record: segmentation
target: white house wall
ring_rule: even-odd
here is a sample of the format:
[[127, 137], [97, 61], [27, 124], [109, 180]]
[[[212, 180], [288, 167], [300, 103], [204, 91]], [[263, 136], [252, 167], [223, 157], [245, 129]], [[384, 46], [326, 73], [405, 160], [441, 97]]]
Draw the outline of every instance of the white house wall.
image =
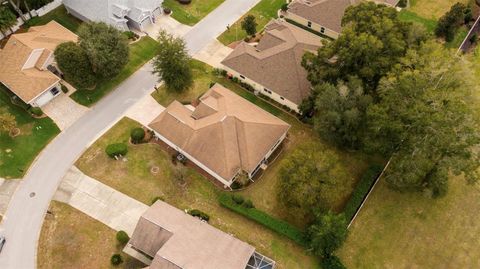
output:
[[[326, 27], [321, 25], [314, 22], [311, 22], [311, 27], [308, 26], [308, 20], [295, 14], [291, 13], [287, 11], [285, 18], [289, 19], [296, 22], [317, 32], [337, 40], [339, 33]], [[322, 26], [325, 29], [323, 33], [321, 31]]]
[[[298, 105], [284, 97], [280, 95], [275, 92], [275, 89], [271, 89], [264, 86], [252, 80], [247, 77], [243, 78], [240, 77], [241, 74], [230, 68], [224, 65], [224, 69], [230, 74], [242, 81], [252, 86], [257, 92], [262, 94], [272, 99], [278, 103], [286, 106], [298, 113], [300, 113], [299, 108], [298, 110]], [[271, 94], [265, 91], [264, 89], [268, 89], [271, 93]]]
[[[59, 83], [57, 82], [46, 90], [33, 99], [29, 104], [33, 106], [34, 107], [40, 107], [46, 104], [60, 94], [61, 91]], [[50, 90], [54, 88], [57, 87], [59, 91], [60, 92], [56, 95], [53, 95]]]

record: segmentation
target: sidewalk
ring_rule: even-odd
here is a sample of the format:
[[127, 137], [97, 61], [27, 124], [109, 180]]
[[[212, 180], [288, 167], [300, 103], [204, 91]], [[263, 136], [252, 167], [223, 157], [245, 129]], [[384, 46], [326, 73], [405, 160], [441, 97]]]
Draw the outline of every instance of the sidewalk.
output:
[[55, 194], [54, 200], [66, 203], [88, 215], [100, 221], [115, 230], [124, 230], [131, 236], [137, 223], [142, 214], [150, 207], [135, 200], [124, 194], [115, 190], [104, 184], [83, 174], [79, 169], [74, 166], [66, 173], [59, 188]]

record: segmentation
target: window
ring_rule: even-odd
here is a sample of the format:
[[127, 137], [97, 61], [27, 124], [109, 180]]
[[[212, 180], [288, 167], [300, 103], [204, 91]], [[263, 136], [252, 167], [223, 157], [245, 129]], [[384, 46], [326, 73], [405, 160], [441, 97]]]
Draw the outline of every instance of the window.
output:
[[312, 27], [312, 22], [308, 21], [307, 25], [308, 27]]
[[285, 100], [284, 97], [280, 97], [281, 100]]
[[321, 27], [320, 32], [323, 33], [325, 32], [325, 28], [323, 27]]
[[245, 79], [245, 76], [241, 75], [240, 74], [240, 78]]
[[56, 95], [60, 92], [59, 91], [57, 87], [55, 87], [50, 90], [50, 92], [53, 93], [51, 94], [55, 96]]
[[271, 94], [273, 93], [269, 90], [265, 88], [264, 87], [264, 91], [270, 94]]

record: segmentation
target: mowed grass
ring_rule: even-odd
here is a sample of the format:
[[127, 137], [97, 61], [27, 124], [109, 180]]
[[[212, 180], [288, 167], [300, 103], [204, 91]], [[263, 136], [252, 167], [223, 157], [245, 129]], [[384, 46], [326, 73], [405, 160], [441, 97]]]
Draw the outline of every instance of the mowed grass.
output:
[[236, 22], [230, 26], [230, 29], [222, 33], [218, 38], [219, 41], [225, 45], [229, 45], [231, 43], [235, 41], [242, 40], [248, 35], [241, 27], [241, 22], [245, 16], [251, 15], [255, 16], [257, 24], [257, 31], [260, 32], [269, 21], [274, 18], [277, 18], [277, 13], [283, 4], [285, 4], [285, 0], [261, 0], [261, 1]]
[[419, 193], [401, 193], [390, 190], [383, 181], [379, 183], [350, 229], [349, 237], [338, 254], [348, 268], [480, 268], [480, 226], [477, 212], [480, 212], [480, 186], [468, 186], [462, 178], [451, 178], [450, 188], [446, 197], [434, 200]]
[[138, 41], [129, 45], [130, 49], [129, 56], [129, 61], [119, 74], [115, 77], [103, 80], [97, 83], [95, 89], [89, 90], [83, 89], [79, 89], [70, 97], [78, 103], [86, 106], [90, 106], [96, 103], [103, 97], [109, 93], [156, 55], [157, 49], [159, 45], [155, 40], [147, 36], [142, 38]]
[[[77, 167], [85, 173], [139, 201], [148, 204], [157, 196], [163, 197], [166, 202], [180, 209], [199, 209], [210, 215], [210, 224], [228, 233], [234, 234], [238, 238], [256, 247], [258, 251], [276, 260], [279, 268], [289, 269], [318, 268], [316, 257], [308, 256], [304, 249], [288, 239], [277, 234], [219, 205], [217, 198], [223, 191], [201, 176], [198, 172], [179, 164], [173, 165], [171, 161], [171, 156], [158, 145], [154, 144], [128, 145], [127, 161], [116, 161], [107, 157], [104, 151], [108, 144], [116, 142], [127, 142], [132, 128], [140, 125], [136, 122], [125, 117], [90, 147], [76, 163]], [[174, 175], [177, 169], [184, 169], [186, 185], [181, 184]], [[159, 167], [159, 172], [155, 174], [150, 172], [152, 167]], [[254, 200], [259, 207], [261, 201]], [[267, 193], [263, 195], [275, 195]]]
[[0, 84], [0, 112], [7, 112], [15, 116], [17, 126], [21, 132], [17, 137], [12, 137], [6, 132], [0, 132], [0, 177], [7, 178], [19, 178], [23, 176], [32, 162], [38, 154], [48, 143], [52, 139], [61, 131], [51, 119], [47, 117], [39, 119], [33, 118], [26, 110], [11, 103], [9, 94], [4, 86]]
[[67, 13], [66, 8], [62, 5], [41, 17], [35, 17], [28, 21], [26, 25], [27, 27], [34, 26], [43, 25], [53, 20], [54, 20], [66, 28], [75, 33], [82, 22], [82, 21], [78, 19]]
[[[122, 247], [116, 240], [116, 231], [72, 207], [66, 204], [60, 202], [52, 201], [49, 208], [51, 214], [47, 214], [44, 221], [39, 239], [37, 259], [37, 266], [39, 269], [62, 268], [67, 269], [90, 268], [143, 268], [144, 265], [126, 254], [122, 253]], [[116, 253], [121, 253], [124, 261], [121, 265], [115, 267], [110, 264], [110, 257]]]
[[450, 10], [451, 6], [458, 2], [468, 4], [471, 0], [410, 0], [410, 6], [409, 10], [417, 14], [422, 17], [429, 19], [438, 20], [442, 16], [449, 10]]
[[412, 22], [418, 23], [422, 25], [432, 34], [433, 34], [437, 25], [437, 21], [433, 19], [427, 19], [423, 17], [422, 17], [415, 13], [407, 9], [404, 9], [398, 13], [399, 19], [403, 21]]
[[186, 5], [181, 4], [176, 0], [165, 0], [162, 6], [170, 8], [173, 12], [171, 16], [176, 20], [183, 24], [193, 26], [217, 7], [225, 0], [192, 0], [190, 4]]

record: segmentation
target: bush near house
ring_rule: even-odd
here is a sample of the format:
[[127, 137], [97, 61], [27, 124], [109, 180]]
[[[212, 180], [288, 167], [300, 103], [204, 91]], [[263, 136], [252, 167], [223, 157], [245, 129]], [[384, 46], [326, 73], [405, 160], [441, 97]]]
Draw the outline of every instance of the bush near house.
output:
[[41, 108], [37, 107], [31, 107], [29, 110], [30, 113], [34, 115], [39, 117], [43, 115], [43, 110], [42, 112]]
[[145, 136], [145, 130], [143, 128], [140, 127], [132, 129], [130, 136], [132, 141], [132, 143], [137, 144], [142, 142]]
[[197, 209], [190, 209], [192, 210], [188, 210], [188, 214], [192, 215], [191, 216], [200, 218], [200, 219], [205, 221], [208, 222], [210, 218], [210, 216], [202, 211], [201, 211]]
[[225, 194], [219, 195], [219, 202], [223, 207], [227, 208], [264, 226], [276, 232], [289, 238], [299, 244], [303, 246], [306, 244], [305, 240], [305, 236], [304, 232], [290, 224], [282, 220], [277, 219], [260, 210], [253, 208], [247, 208], [234, 202], [231, 196]]
[[130, 239], [130, 238], [126, 232], [122, 230], [121, 230], [117, 232], [116, 237], [117, 241], [122, 244], [124, 245], [127, 244]]
[[105, 151], [109, 157], [113, 158], [126, 155], [128, 151], [127, 146], [126, 144], [122, 143], [115, 143], [107, 146]]
[[123, 260], [120, 254], [114, 254], [113, 256], [112, 254], [111, 260], [111, 264], [115, 266], [119, 265], [124, 262], [123, 261]]

